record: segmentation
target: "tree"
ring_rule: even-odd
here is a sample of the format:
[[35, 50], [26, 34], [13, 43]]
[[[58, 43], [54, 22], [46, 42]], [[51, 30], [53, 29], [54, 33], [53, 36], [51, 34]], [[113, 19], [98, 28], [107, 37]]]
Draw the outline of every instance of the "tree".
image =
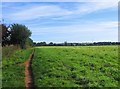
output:
[[35, 42], [33, 42], [33, 46], [36, 46], [38, 44]]
[[64, 45], [67, 46], [67, 41], [66, 42], [65, 40]]
[[25, 43], [28, 37], [29, 38], [31, 36], [31, 32], [30, 31], [25, 25], [19, 24], [13, 24], [10, 26], [11, 32], [11, 39], [10, 40], [11, 44], [16, 45], [20, 45], [20, 46], [22, 49], [25, 48]]
[[55, 43], [51, 42], [50, 41], [49, 46], [53, 46], [54, 44]]
[[[10, 31], [9, 31], [7, 26], [4, 24], [0, 24], [0, 30], [2, 34], [1, 33], [0, 35], [2, 35], [2, 46], [4, 46], [8, 44], [9, 44], [10, 38]], [[1, 42], [1, 41], [0, 40], [0, 42]]]
[[46, 42], [39, 42], [35, 45], [38, 46], [46, 46], [47, 45]]

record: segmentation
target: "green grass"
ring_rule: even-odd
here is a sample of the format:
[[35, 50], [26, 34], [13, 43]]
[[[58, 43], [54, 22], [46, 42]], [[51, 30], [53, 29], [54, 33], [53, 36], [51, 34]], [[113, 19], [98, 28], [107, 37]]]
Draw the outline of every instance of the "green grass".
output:
[[118, 81], [120, 81], [120, 74], [118, 68], [118, 46], [81, 46], [79, 47], [37, 47], [35, 53], [34, 59], [32, 64], [35, 82], [35, 86], [40, 87], [117, 87], [118, 85]]
[[24, 70], [25, 70], [24, 66], [20, 65], [19, 64], [23, 63], [27, 60], [29, 56], [32, 51], [32, 49], [23, 50], [19, 50], [15, 47], [6, 47], [2, 49], [3, 53], [2, 58], [2, 86], [3, 88], [8, 87], [25, 87], [24, 78], [25, 75]]

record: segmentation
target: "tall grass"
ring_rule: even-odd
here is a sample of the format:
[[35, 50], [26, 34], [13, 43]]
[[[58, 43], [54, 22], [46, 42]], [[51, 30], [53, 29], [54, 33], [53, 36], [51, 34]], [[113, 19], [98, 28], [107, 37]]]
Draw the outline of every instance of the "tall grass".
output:
[[14, 53], [18, 50], [20, 50], [20, 47], [16, 46], [4, 46], [6, 47], [2, 47], [2, 56], [3, 60], [6, 56], [6, 58], [12, 57]]
[[21, 50], [21, 49], [16, 46], [9, 46], [7, 47], [3, 47], [2, 52], [3, 50], [2, 61], [2, 84], [3, 88], [9, 88], [7, 87], [12, 88], [16, 87], [20, 88], [21, 86], [21, 88], [25, 87], [24, 78], [25, 74], [24, 76], [24, 71], [25, 69], [23, 65], [19, 65], [25, 62], [27, 59], [28, 61], [28, 58], [30, 54], [32, 51], [32, 49]]

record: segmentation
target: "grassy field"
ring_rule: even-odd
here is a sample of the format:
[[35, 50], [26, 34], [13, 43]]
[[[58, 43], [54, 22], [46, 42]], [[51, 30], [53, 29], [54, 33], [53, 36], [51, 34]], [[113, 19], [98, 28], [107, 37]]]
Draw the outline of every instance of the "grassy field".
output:
[[118, 81], [120, 81], [120, 74], [118, 68], [118, 46], [82, 46], [78, 47], [37, 47], [35, 51], [35, 55], [33, 61], [32, 67], [33, 67], [34, 78], [35, 82], [35, 86], [40, 87], [117, 87], [118, 85]]
[[[44, 46], [42, 47], [36, 47], [35, 50], [35, 54], [32, 65], [34, 78], [35, 86], [38, 87], [117, 87], [120, 80], [120, 74], [118, 68], [118, 46], [73, 46], [69, 47], [65, 46], [57, 46], [59, 47], [51, 46]], [[2, 82], [3, 88], [8, 87], [25, 87], [24, 76], [25, 76], [24, 72], [25, 68], [24, 66], [19, 64], [24, 63], [28, 58], [31, 52], [32, 52], [32, 47], [31, 49], [21, 50], [15, 47], [10, 46], [12, 47], [6, 47], [2, 49]]]
[[18, 48], [14, 47], [10, 46], [12, 47], [6, 47], [2, 48], [3, 55], [2, 56], [2, 86], [3, 88], [10, 87], [25, 87], [24, 78], [25, 74], [24, 73], [24, 68], [25, 70], [24, 66], [18, 64], [22, 64], [23, 63], [28, 59], [29, 55], [32, 51], [32, 49], [22, 50], [18, 50]]

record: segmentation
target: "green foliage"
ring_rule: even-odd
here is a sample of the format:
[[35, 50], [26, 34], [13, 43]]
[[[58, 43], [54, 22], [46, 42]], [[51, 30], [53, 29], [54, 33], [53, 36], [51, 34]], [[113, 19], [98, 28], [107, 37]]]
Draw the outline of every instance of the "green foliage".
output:
[[25, 87], [24, 78], [24, 71], [25, 69], [23, 65], [19, 65], [25, 62], [27, 60], [28, 60], [29, 55], [32, 51], [32, 49], [23, 50], [19, 50], [15, 47], [5, 47], [1, 50], [3, 51], [2, 60], [2, 86], [3, 88], [12, 87], [10, 88], [14, 87], [12, 88], [17, 87]]
[[27, 48], [30, 47], [31, 47], [35, 44], [33, 44], [33, 40], [31, 38], [27, 38], [26, 40], [26, 44]]
[[4, 24], [0, 24], [0, 30], [2, 33], [1, 32], [2, 38], [1, 36], [2, 40], [1, 38], [2, 42], [2, 46], [11, 45], [11, 44], [14, 45], [20, 45], [20, 46], [22, 49], [25, 48], [26, 43], [28, 43], [27, 47], [29, 44], [29, 46], [33, 45], [33, 43], [32, 39], [28, 38], [31, 36], [31, 33], [29, 29], [27, 29], [29, 28], [24, 25], [20, 24], [13, 24], [9, 26], [7, 26]]
[[[11, 39], [9, 39], [10, 31], [9, 32], [8, 27], [4, 24], [0, 24], [0, 38], [1, 38], [2, 38], [2, 46], [8, 45], [9, 44], [9, 40]], [[0, 44], [1, 43], [1, 39], [0, 40]]]
[[11, 30], [11, 40], [10, 40], [12, 44], [20, 44], [20, 46], [22, 49], [25, 48], [25, 43], [28, 37], [29, 38], [31, 34], [31, 33], [29, 29], [24, 25], [20, 24], [12, 24], [10, 28]]
[[118, 87], [118, 83], [120, 80], [119, 76], [120, 76], [118, 68], [118, 47], [116, 46], [89, 46], [71, 47], [67, 47], [63, 46], [65, 47], [36, 47], [35, 55], [33, 60], [33, 64], [32, 64], [35, 82], [35, 85], [38, 87]]

